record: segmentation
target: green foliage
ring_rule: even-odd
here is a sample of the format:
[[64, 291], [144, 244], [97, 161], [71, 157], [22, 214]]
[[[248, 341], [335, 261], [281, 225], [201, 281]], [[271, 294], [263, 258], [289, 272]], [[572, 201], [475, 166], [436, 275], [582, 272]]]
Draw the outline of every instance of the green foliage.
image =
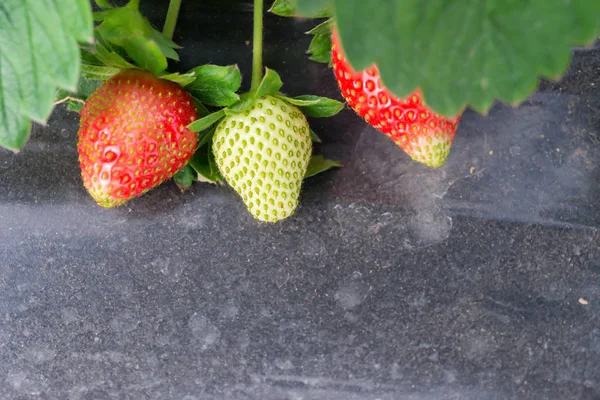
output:
[[296, 0], [276, 0], [273, 4], [269, 11], [277, 15], [288, 17], [297, 15], [298, 14], [309, 17], [318, 18], [329, 16], [331, 12], [330, 4], [326, 1], [320, 0], [303, 0], [301, 3]]
[[344, 103], [324, 97], [312, 95], [302, 95], [294, 98], [282, 97], [288, 102], [298, 107], [306, 116], [317, 117], [330, 117], [335, 115], [341, 111], [344, 107]]
[[45, 1], [2, 0], [0, 10], [0, 146], [15, 150], [20, 149], [27, 141], [30, 129], [30, 120], [44, 122], [49, 116], [54, 105], [56, 88], [75, 90], [79, 77], [80, 55], [77, 42], [91, 42], [93, 26], [89, 0]]
[[310, 59], [316, 62], [331, 64], [331, 57], [332, 35], [334, 24], [333, 19], [329, 19], [308, 32], [309, 35], [313, 35], [313, 38], [310, 44], [307, 52], [310, 54]]
[[173, 178], [179, 188], [183, 191], [190, 187], [197, 178], [196, 174], [193, 168], [188, 164], [187, 164], [173, 176]]
[[195, 81], [196, 77], [194, 73], [193, 72], [189, 72], [189, 73], [182, 74], [176, 73], [172, 73], [161, 75], [160, 78], [163, 79], [171, 81], [176, 83], [183, 87], [185, 87], [189, 85]]
[[113, 67], [99, 66], [86, 64], [82, 64], [81, 69], [81, 74], [83, 78], [88, 79], [100, 80], [102, 81], [110, 79], [114, 75], [120, 71], [120, 69]]
[[167, 58], [180, 60], [175, 50], [181, 48], [150, 25], [147, 19], [138, 10], [139, 0], [131, 0], [126, 6], [119, 8], [108, 8], [103, 11], [94, 14], [94, 20], [101, 22], [97, 29], [104, 42], [112, 46], [117, 46], [125, 50], [127, 54], [137, 65], [158, 75], [165, 71], [168, 65]]
[[196, 132], [200, 132], [205, 130], [209, 128], [225, 116], [225, 110], [220, 110], [191, 123], [188, 127], [191, 131]]
[[334, 160], [326, 159], [321, 155], [315, 155], [311, 157], [304, 177], [305, 179], [314, 176], [330, 169], [343, 166], [340, 163]]
[[227, 106], [231, 105], [239, 100], [239, 95], [236, 93], [241, 84], [241, 75], [237, 65], [227, 66], [205, 65], [193, 69], [189, 72], [194, 74], [195, 80], [186, 88], [190, 93], [205, 104], [215, 106]]
[[311, 140], [315, 143], [322, 143], [322, 142], [319, 136], [315, 133], [313, 129], [311, 127], [310, 132]]
[[309, 15], [316, 9], [332, 8], [344, 50], [352, 66], [358, 71], [377, 63], [384, 84], [399, 97], [405, 97], [417, 88], [421, 88], [425, 100], [432, 109], [448, 116], [457, 115], [467, 104], [484, 113], [498, 99], [514, 105], [525, 99], [535, 88], [539, 77], [557, 78], [564, 72], [569, 62], [572, 46], [590, 44], [598, 34], [600, 26], [600, 2], [596, 0], [487, 0], [432, 0], [425, 2], [421, 0], [297, 0], [297, 14]]
[[281, 79], [278, 73], [272, 69], [266, 68], [265, 74], [256, 92], [255, 97], [260, 98], [264, 96], [276, 94], [281, 88], [283, 84]]

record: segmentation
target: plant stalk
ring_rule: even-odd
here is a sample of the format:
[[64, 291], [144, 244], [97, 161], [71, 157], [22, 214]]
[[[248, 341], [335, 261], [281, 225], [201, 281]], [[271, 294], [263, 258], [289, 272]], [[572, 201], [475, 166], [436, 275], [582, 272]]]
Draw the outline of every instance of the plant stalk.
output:
[[163, 33], [165, 37], [171, 40], [173, 36], [177, 22], [178, 17], [182, 0], [170, 0], [170, 2], [165, 22], [163, 30]]
[[251, 90], [255, 90], [259, 87], [263, 74], [263, 59], [262, 61], [263, 53], [263, 0], [254, 0], [254, 22], [253, 45], [253, 58], [252, 75]]

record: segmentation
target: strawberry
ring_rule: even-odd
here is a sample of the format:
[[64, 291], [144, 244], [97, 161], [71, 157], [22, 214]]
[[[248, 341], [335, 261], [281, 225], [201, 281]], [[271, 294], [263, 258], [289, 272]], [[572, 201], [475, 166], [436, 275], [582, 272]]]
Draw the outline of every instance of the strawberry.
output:
[[78, 149], [84, 185], [96, 202], [103, 207], [116, 207], [156, 186], [173, 175], [186, 164], [196, 150], [197, 136], [187, 128], [188, 124], [197, 119], [197, 115], [192, 97], [175, 83], [160, 79], [151, 73], [135, 69], [121, 71], [109, 79], [92, 94], [81, 110]]
[[228, 115], [217, 125], [213, 139], [213, 149], [218, 167], [222, 175], [241, 197], [252, 215], [259, 220], [267, 222], [277, 222], [293, 214], [297, 206], [301, 185], [312, 153], [312, 143], [308, 124], [305, 117], [298, 108], [274, 96], [268, 95], [254, 100], [244, 113]]
[[448, 119], [435, 113], [425, 105], [418, 89], [406, 98], [402, 99], [394, 96], [382, 83], [377, 66], [374, 65], [363, 71], [356, 73], [348, 62], [340, 45], [339, 38], [335, 30], [332, 37], [332, 58], [334, 72], [343, 97], [352, 108], [371, 125], [388, 136], [413, 159], [432, 167], [439, 167], [445, 162], [450, 150], [460, 116]]

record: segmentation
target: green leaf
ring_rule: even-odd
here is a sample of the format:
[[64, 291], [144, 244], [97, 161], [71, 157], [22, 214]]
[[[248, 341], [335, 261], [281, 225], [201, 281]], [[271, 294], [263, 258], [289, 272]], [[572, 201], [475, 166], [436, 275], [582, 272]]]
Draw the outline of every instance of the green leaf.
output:
[[265, 74], [256, 92], [255, 98], [260, 98], [269, 95], [273, 95], [279, 92], [283, 84], [280, 77], [278, 73], [272, 69], [266, 68], [265, 70]]
[[304, 100], [295, 98], [291, 98], [281, 94], [277, 94], [279, 95], [275, 96], [293, 105], [298, 106], [308, 106], [318, 104], [319, 100], [317, 99], [312, 99]]
[[93, 25], [90, 0], [47, 1], [2, 0], [0, 4], [0, 146], [15, 150], [21, 148], [28, 139], [30, 127], [30, 119], [43, 123], [49, 116], [54, 104], [56, 88], [75, 90], [79, 77], [80, 54], [77, 42], [90, 42], [93, 37]]
[[315, 34], [308, 48], [307, 52], [310, 56], [309, 58], [315, 62], [324, 63], [330, 64], [332, 60], [332, 50], [331, 52], [332, 43], [331, 34], [330, 33], [326, 34]]
[[236, 92], [239, 88], [241, 84], [241, 75], [237, 65], [227, 66], [205, 65], [192, 69], [190, 72], [195, 74], [196, 78], [194, 82], [191, 83], [187, 89], [191, 94], [206, 104], [214, 106], [228, 106], [237, 102], [240, 98]]
[[189, 85], [193, 82], [194, 82], [196, 78], [194, 73], [193, 72], [189, 72], [189, 73], [182, 74], [178, 73], [174, 73], [166, 74], [159, 77], [163, 79], [171, 81], [176, 83], [183, 87], [185, 87]]
[[298, 106], [305, 115], [313, 117], [330, 117], [335, 115], [341, 111], [344, 107], [344, 103], [329, 98], [310, 95], [302, 95], [294, 98], [293, 100], [299, 103], [303, 101], [309, 102], [313, 102], [313, 104], [303, 105], [298, 104]]
[[331, 18], [320, 24], [306, 33], [314, 36], [310, 44], [307, 52], [310, 56], [309, 58], [315, 62], [331, 64], [332, 61], [331, 56], [332, 39], [331, 38], [335, 25], [334, 21]]
[[276, 0], [268, 11], [270, 12], [283, 17], [301, 16], [316, 18], [321, 18], [331, 16], [331, 9], [328, 0], [310, 0], [302, 2], [299, 8], [296, 0]]
[[330, 18], [324, 22], [318, 25], [314, 28], [307, 32], [306, 33], [310, 35], [327, 35], [331, 36], [333, 32], [335, 25], [334, 20]]
[[160, 48], [155, 42], [146, 40], [145, 38], [138, 36], [132, 36], [122, 41], [122, 45], [130, 57], [135, 61], [137, 65], [154, 73], [159, 74], [167, 69], [168, 63]]
[[276, 0], [268, 11], [279, 16], [286, 17], [291, 17], [295, 15], [296, 4], [296, 0]]
[[326, 159], [321, 155], [315, 155], [311, 157], [305, 174], [304, 179], [311, 177], [328, 170], [334, 168], [338, 167], [342, 167], [342, 164], [334, 160]]
[[109, 79], [120, 71], [120, 69], [112, 67], [100, 66], [85, 64], [81, 64], [81, 74], [87, 79], [102, 80], [107, 80]]
[[321, 139], [319, 137], [314, 131], [311, 127], [310, 131], [310, 135], [312, 142], [317, 143], [322, 143]]
[[152, 40], [154, 40], [162, 52], [166, 57], [174, 60], [179, 61], [179, 56], [175, 50], [176, 49], [181, 49], [182, 47], [178, 45], [171, 40], [165, 37], [162, 33], [158, 31], [153, 29], [151, 35]]
[[80, 113], [85, 103], [78, 100], [71, 99], [67, 99], [69, 100], [66, 100], [67, 110], [73, 112]]
[[196, 179], [197, 175], [194, 169], [188, 164], [187, 164], [174, 175], [173, 178], [179, 188], [183, 191], [190, 187]]
[[149, 70], [158, 75], [168, 68], [167, 58], [178, 60], [178, 56], [174, 49], [181, 48], [154, 28], [138, 9], [139, 0], [131, 0], [125, 7], [115, 8], [95, 14], [94, 18], [102, 23], [96, 28], [104, 41], [112, 45], [122, 47], [131, 58], [141, 67]]
[[194, 132], [200, 132], [210, 127], [221, 119], [225, 116], [225, 110], [220, 110], [215, 112], [192, 123], [187, 127]]
[[[335, 0], [335, 17], [344, 50], [351, 65], [357, 70], [365, 69], [374, 63], [378, 65], [384, 84], [399, 97], [406, 97], [417, 88], [421, 89], [426, 103], [437, 112], [449, 116], [457, 115], [468, 103], [479, 111], [487, 111], [496, 98], [515, 105], [523, 100], [534, 90], [539, 76], [557, 78], [564, 72], [569, 62], [572, 46], [590, 44], [598, 34], [600, 26], [600, 2], [596, 0], [487, 0], [432, 0], [425, 2], [421, 0]], [[298, 7], [313, 7], [317, 0], [298, 0]]]
[[105, 66], [118, 68], [121, 69], [125, 69], [136, 68], [136, 66], [124, 59], [122, 56], [115, 52], [110, 50], [101, 44], [97, 43], [94, 48], [92, 54], [99, 62]]
[[256, 93], [252, 92], [244, 93], [244, 94], [240, 95], [240, 100], [227, 108], [224, 109], [226, 115], [232, 115], [241, 113], [245, 111], [255, 102], [256, 98]]

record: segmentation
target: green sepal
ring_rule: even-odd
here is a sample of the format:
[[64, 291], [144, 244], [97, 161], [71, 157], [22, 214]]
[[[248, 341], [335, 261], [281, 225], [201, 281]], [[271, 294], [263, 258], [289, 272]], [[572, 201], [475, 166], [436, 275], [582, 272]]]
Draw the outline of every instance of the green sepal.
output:
[[273, 95], [277, 94], [283, 85], [282, 81], [278, 73], [274, 70], [265, 67], [265, 74], [257, 90], [256, 91], [255, 98], [261, 98], [268, 95]]
[[322, 23], [318, 25], [306, 33], [306, 34], [313, 35], [327, 35], [331, 36], [333, 32], [335, 25], [334, 21], [331, 17], [329, 19]]
[[124, 50], [119, 48], [115, 48], [103, 38], [101, 33], [96, 28], [95, 33], [95, 43], [89, 46], [84, 46], [82, 53], [82, 62], [89, 64], [118, 68], [123, 69], [137, 68], [137, 66], [131, 63], [124, 58], [126, 54]]
[[270, 95], [275, 96], [282, 96], [278, 93], [283, 84], [278, 73], [272, 69], [266, 68], [264, 76], [260, 83], [259, 87], [255, 90], [240, 95], [238, 101], [224, 109], [226, 115], [230, 115], [242, 113], [252, 106], [257, 99]]
[[90, 79], [104, 81], [109, 79], [120, 71], [120, 68], [101, 66], [85, 64], [81, 64], [81, 72], [82, 76], [86, 79]]
[[200, 132], [205, 130], [209, 128], [221, 119], [226, 115], [225, 111], [222, 109], [217, 111], [189, 124], [187, 128], [194, 132]]
[[337, 161], [329, 159], [325, 159], [322, 155], [313, 155], [310, 160], [305, 174], [304, 179], [314, 176], [330, 169], [335, 168], [342, 167], [342, 165]]
[[317, 143], [322, 143], [322, 142], [319, 136], [316, 134], [312, 128], [310, 128], [310, 135], [312, 142]]
[[330, 117], [335, 115], [341, 111], [344, 107], [344, 103], [329, 98], [312, 95], [302, 95], [292, 98], [286, 98], [287, 101], [295, 105], [306, 115], [312, 117]]
[[272, 5], [268, 12], [284, 17], [291, 17], [300, 16], [312, 18], [322, 18], [332, 16], [331, 7], [328, 0], [305, 0], [299, 8], [297, 0], [276, 0]]
[[176, 73], [172, 73], [161, 75], [160, 78], [174, 82], [178, 84], [183, 87], [186, 87], [195, 81], [196, 77], [193, 72], [183, 73], [184, 74]]
[[286, 102], [298, 107], [301, 106], [309, 106], [317, 104], [320, 101], [316, 99], [305, 100], [294, 98], [289, 97], [282, 94], [278, 94], [276, 97], [280, 98]]
[[331, 58], [332, 34], [334, 27], [334, 23], [333, 19], [329, 19], [306, 33], [314, 36], [307, 51], [310, 56], [309, 58], [315, 62], [331, 64], [332, 60]]
[[189, 72], [195, 74], [195, 80], [188, 85], [187, 90], [205, 104], [216, 106], [229, 106], [240, 100], [240, 96], [236, 93], [241, 84], [241, 75], [237, 65], [227, 66], [205, 65], [193, 69]]
[[256, 92], [248, 92], [240, 95], [240, 100], [234, 104], [224, 109], [225, 115], [232, 115], [241, 113], [247, 110], [253, 104], [256, 99]]
[[184, 191], [190, 187], [197, 178], [197, 175], [194, 169], [187, 163], [183, 168], [178, 171], [173, 177], [173, 179], [181, 191]]
[[293, 0], [276, 0], [272, 5], [268, 11], [276, 15], [284, 17], [290, 17], [295, 16], [296, 6], [296, 2]]

